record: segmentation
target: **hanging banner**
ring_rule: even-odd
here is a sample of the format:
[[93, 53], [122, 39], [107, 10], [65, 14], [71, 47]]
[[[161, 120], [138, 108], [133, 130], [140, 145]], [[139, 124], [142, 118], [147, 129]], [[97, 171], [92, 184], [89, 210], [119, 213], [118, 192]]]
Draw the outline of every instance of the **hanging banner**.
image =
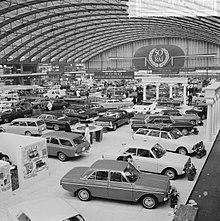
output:
[[105, 80], [110, 79], [134, 79], [134, 71], [100, 71], [98, 72], [94, 72], [94, 79], [101, 79]]

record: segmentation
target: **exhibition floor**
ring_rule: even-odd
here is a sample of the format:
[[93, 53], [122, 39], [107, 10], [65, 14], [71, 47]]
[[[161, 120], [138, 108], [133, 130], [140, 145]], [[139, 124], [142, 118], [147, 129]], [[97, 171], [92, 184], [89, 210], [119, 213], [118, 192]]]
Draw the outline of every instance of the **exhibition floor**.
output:
[[[133, 131], [131, 130], [130, 125], [126, 125], [119, 128], [115, 131], [111, 131], [104, 134], [103, 140], [100, 142], [94, 142], [89, 153], [77, 158], [65, 162], [61, 162], [55, 158], [49, 158], [49, 164], [50, 176], [25, 189], [14, 191], [12, 196], [6, 197], [0, 196], [0, 221], [6, 221], [6, 214], [7, 208], [21, 202], [44, 197], [60, 197], [66, 200], [71, 204], [84, 216], [87, 221], [100, 221], [104, 219], [107, 221], [141, 221], [145, 220], [154, 221], [170, 221], [173, 219], [169, 202], [159, 205], [157, 209], [151, 210], [144, 209], [141, 204], [132, 203], [110, 200], [100, 199], [96, 198], [86, 202], [81, 202], [78, 198], [71, 196], [71, 194], [62, 188], [59, 183], [63, 175], [72, 168], [76, 166], [90, 166], [95, 161], [101, 158], [102, 154], [105, 152], [115, 151], [120, 149], [123, 143], [128, 143], [132, 138]], [[197, 174], [194, 181], [189, 181], [186, 176], [176, 179], [178, 180], [171, 181], [171, 184], [176, 187], [180, 194], [179, 200], [178, 204], [185, 204], [187, 201], [199, 175], [207, 157], [207, 155], [199, 160], [193, 156], [192, 161], [197, 169]], [[204, 121], [204, 126], [199, 126], [199, 135], [189, 135], [192, 139], [200, 141], [205, 139], [206, 121]], [[208, 153], [210, 152], [212, 145], [211, 143], [205, 143]]]

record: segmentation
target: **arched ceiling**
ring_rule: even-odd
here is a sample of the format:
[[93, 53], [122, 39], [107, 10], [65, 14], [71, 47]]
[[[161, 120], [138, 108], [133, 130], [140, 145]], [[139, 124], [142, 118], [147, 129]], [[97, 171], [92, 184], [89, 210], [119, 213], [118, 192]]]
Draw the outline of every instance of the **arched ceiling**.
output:
[[[127, 43], [144, 39], [163, 37], [175, 37], [195, 39], [210, 42], [215, 44], [219, 44], [220, 34], [220, 18], [216, 16], [196, 16], [192, 17], [182, 16], [168, 16], [130, 17], [128, 13], [129, 9], [129, 0], [30, 0], [0, 0], [0, 63], [5, 62], [27, 63], [50, 62], [58, 63], [61, 62], [84, 62], [104, 51], [116, 46]], [[154, 5], [153, 9], [159, 7]]]

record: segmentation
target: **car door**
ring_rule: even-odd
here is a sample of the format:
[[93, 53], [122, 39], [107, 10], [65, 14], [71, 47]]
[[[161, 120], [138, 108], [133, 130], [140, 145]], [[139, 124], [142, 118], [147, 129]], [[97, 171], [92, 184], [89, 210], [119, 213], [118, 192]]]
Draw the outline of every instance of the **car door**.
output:
[[146, 142], [149, 138], [149, 140], [157, 141], [158, 143], [160, 136], [160, 131], [158, 130], [152, 130], [147, 134], [146, 138]]
[[8, 133], [12, 133], [19, 134], [19, 121], [13, 121], [15, 122], [11, 122], [7, 127], [5, 127], [6, 132]]
[[93, 196], [97, 197], [108, 198], [108, 189], [109, 181], [108, 177], [109, 175], [109, 171], [105, 170], [96, 170], [86, 179], [85, 186], [86, 187], [89, 189], [92, 195]]
[[131, 183], [126, 179], [125, 178], [121, 172], [122, 171], [111, 171], [110, 174], [110, 179], [108, 189], [108, 197], [112, 199], [122, 200], [131, 201], [133, 200], [133, 187]]
[[18, 130], [19, 128], [19, 134], [25, 134], [25, 132], [29, 130], [32, 134], [33, 132], [30, 128], [30, 131], [27, 124], [25, 121], [20, 121], [19, 126]]
[[156, 157], [149, 151], [151, 150], [140, 148], [137, 149], [137, 153], [134, 157], [133, 155], [133, 159], [136, 165], [139, 169], [139, 170], [144, 171], [154, 172], [157, 173], [158, 171], [158, 161]]
[[160, 135], [160, 139], [158, 141], [159, 144], [167, 150], [173, 151], [173, 145], [172, 138], [169, 133], [168, 131], [161, 131]]
[[57, 154], [60, 149], [60, 144], [58, 138], [52, 137], [51, 137], [49, 141], [49, 139], [46, 141], [50, 143], [47, 143], [48, 153], [50, 153], [51, 156], [57, 156]]

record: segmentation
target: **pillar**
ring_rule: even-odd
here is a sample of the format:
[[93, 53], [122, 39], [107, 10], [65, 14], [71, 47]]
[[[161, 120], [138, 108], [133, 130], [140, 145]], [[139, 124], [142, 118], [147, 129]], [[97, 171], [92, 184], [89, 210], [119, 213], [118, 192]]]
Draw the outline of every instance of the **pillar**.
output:
[[143, 84], [143, 101], [146, 101], [146, 84]]
[[213, 103], [214, 103], [213, 99], [206, 99], [206, 102], [208, 106], [207, 113], [207, 118], [206, 133], [206, 140], [207, 142], [211, 142], [212, 140], [212, 130], [213, 114]]
[[156, 84], [156, 100], [160, 99], [159, 98], [159, 85], [161, 84]]
[[173, 84], [169, 84], [169, 88], [170, 86], [169, 91], [169, 97], [172, 98], [173, 96]]
[[183, 88], [184, 86], [183, 91], [183, 104], [186, 105], [187, 103], [187, 97], [186, 90], [187, 84], [183, 84]]

